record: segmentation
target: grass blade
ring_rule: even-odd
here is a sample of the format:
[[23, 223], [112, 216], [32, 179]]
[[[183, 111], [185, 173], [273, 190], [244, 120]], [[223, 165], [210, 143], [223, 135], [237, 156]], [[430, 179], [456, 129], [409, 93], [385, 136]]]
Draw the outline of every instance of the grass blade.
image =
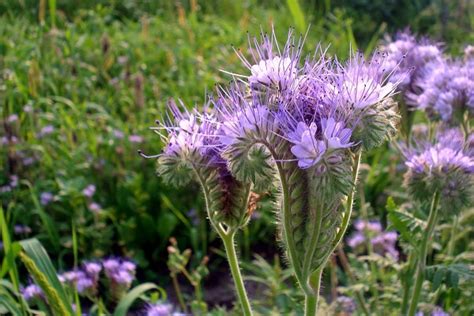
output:
[[297, 30], [302, 33], [306, 32], [307, 26], [305, 21], [305, 17], [302, 9], [298, 1], [299, 0], [287, 0], [287, 5], [290, 11], [296, 26]]
[[137, 299], [143, 294], [147, 291], [152, 290], [152, 289], [159, 290], [158, 286], [152, 283], [145, 283], [138, 286], [137, 286], [127, 293], [127, 295], [121, 299], [119, 303], [114, 312], [113, 316], [126, 316], [128, 311], [128, 310], [135, 300]]
[[14, 254], [14, 249], [12, 249], [12, 245], [8, 228], [5, 217], [3, 208], [0, 205], [0, 227], [1, 231], [4, 250], [5, 255], [5, 259], [2, 265], [2, 273], [7, 262], [9, 263], [9, 267], [8, 271], [13, 285], [14, 285], [16, 291], [19, 291], [19, 284], [18, 271], [15, 262], [10, 262], [11, 258]]
[[[56, 292], [61, 304], [63, 304], [69, 315], [72, 315], [73, 313], [71, 305], [68, 300], [68, 298], [57, 276], [57, 273], [47, 253], [41, 244], [37, 239], [28, 239], [20, 242], [21, 245], [26, 254], [27, 258], [30, 258], [36, 267], [39, 271], [45, 278], [45, 282], [49, 287], [47, 289], [43, 288], [46, 284], [39, 284], [40, 282], [33, 276], [38, 285], [42, 287], [43, 291], [48, 290], [52, 290]], [[24, 263], [26, 263], [24, 259], [25, 255], [22, 259]], [[29, 271], [30, 273], [33, 271]]]

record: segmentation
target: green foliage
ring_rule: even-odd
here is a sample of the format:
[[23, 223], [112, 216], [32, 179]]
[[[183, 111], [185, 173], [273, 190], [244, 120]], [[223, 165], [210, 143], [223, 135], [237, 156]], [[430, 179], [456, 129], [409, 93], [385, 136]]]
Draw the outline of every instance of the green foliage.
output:
[[474, 280], [474, 270], [466, 264], [450, 264], [448, 265], [432, 265], [426, 269], [426, 279], [432, 282], [433, 291], [435, 291], [439, 288], [441, 284], [445, 284], [448, 288], [457, 288], [459, 284], [461, 278], [469, 282], [470, 281]]

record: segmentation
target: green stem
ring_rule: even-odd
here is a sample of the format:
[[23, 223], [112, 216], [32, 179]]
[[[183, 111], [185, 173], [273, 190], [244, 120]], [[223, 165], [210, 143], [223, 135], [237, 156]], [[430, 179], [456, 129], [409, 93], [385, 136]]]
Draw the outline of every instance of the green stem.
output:
[[[286, 181], [285, 172], [281, 163], [275, 162], [278, 170], [282, 193], [282, 210], [281, 214], [283, 227], [282, 234], [283, 232], [283, 240], [285, 244], [285, 247], [288, 252], [288, 258], [290, 262], [290, 266], [292, 266], [294, 270], [296, 278], [299, 283], [302, 287], [305, 286], [302, 276], [301, 269], [300, 265], [296, 261], [297, 255], [295, 247], [293, 247], [294, 243], [293, 236], [288, 232], [291, 232], [291, 223], [290, 219], [291, 217], [289, 201], [289, 195], [290, 195], [287, 183]], [[271, 154], [275, 157], [275, 152]]]
[[408, 304], [410, 295], [411, 281], [410, 275], [412, 274], [413, 268], [416, 263], [416, 258], [414, 254], [415, 253], [410, 253], [408, 260], [407, 270], [404, 279], [403, 290], [404, 288], [402, 303], [401, 315], [406, 315], [408, 310]]
[[252, 312], [243, 281], [240, 271], [237, 255], [235, 249], [234, 241], [235, 231], [231, 230], [228, 234], [222, 234], [221, 237], [223, 241], [232, 276], [234, 281], [237, 292], [238, 298], [242, 308], [243, 315], [248, 316], [252, 315]]
[[436, 225], [438, 212], [438, 205], [440, 197], [439, 192], [435, 192], [433, 196], [432, 202], [429, 214], [428, 223], [425, 233], [423, 237], [421, 245], [420, 250], [415, 283], [408, 315], [411, 316], [415, 315], [416, 310], [421, 292], [422, 286], [424, 280], [426, 264], [426, 259], [429, 246], [429, 242], [432, 236], [432, 234]]
[[181, 308], [184, 313], [187, 313], [187, 308], [183, 298], [177, 278], [177, 276], [173, 273], [172, 272], [171, 276], [173, 284], [177, 298]]
[[336, 236], [331, 253], [335, 250], [339, 243], [342, 239], [349, 225], [350, 220], [353, 208], [354, 197], [359, 170], [362, 153], [362, 150], [359, 150], [356, 154], [353, 164], [353, 175], [352, 173], [353, 188], [350, 192], [347, 198], [347, 206], [346, 211], [344, 214], [341, 226]]
[[305, 311], [304, 316], [314, 316], [316, 315], [319, 298], [320, 285], [321, 281], [322, 272], [323, 268], [320, 268], [311, 275], [309, 279], [309, 285], [312, 291], [311, 293], [305, 293]]

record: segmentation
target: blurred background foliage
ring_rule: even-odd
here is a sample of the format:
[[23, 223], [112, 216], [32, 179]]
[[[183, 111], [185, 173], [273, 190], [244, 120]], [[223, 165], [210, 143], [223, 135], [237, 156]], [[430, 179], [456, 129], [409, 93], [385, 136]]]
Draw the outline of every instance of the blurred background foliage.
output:
[[[143, 159], [137, 155], [138, 148], [147, 153], [158, 153], [162, 145], [158, 136], [148, 129], [156, 119], [162, 118], [167, 100], [178, 97], [188, 106], [201, 105], [215, 84], [227, 82], [230, 76], [218, 71], [246, 72], [230, 45], [246, 49], [247, 33], [258, 34], [261, 30], [270, 31], [273, 24], [278, 37], [283, 41], [290, 25], [303, 33], [310, 26], [305, 50], [311, 51], [319, 41], [341, 57], [347, 56], [351, 46], [366, 52], [373, 50], [384, 38], [406, 28], [447, 44], [451, 53], [459, 56], [465, 44], [474, 41], [472, 9], [474, 4], [468, 0], [424, 0], [284, 1], [216, 1], [180, 0], [172, 1], [13, 0], [0, 2], [0, 100], [1, 106], [0, 195], [9, 225], [28, 225], [32, 232], [20, 232], [16, 239], [32, 236], [39, 238], [59, 267], [72, 266], [72, 227], [76, 227], [79, 257], [86, 259], [116, 254], [132, 257], [141, 267], [139, 278], [148, 280], [167, 275], [166, 248], [170, 236], [175, 236], [183, 247], [192, 247], [196, 264], [209, 253], [211, 266], [219, 263], [219, 242], [208, 227], [198, 185], [178, 190], [163, 184], [155, 174], [155, 161]], [[368, 156], [371, 167], [364, 165], [365, 188], [359, 200], [384, 221], [387, 195], [400, 196], [396, 175], [400, 173], [398, 161], [385, 147]], [[268, 199], [262, 202], [251, 223], [240, 236], [243, 258], [250, 259], [250, 250], [270, 258], [280, 251], [274, 241], [275, 229]], [[95, 186], [95, 192], [84, 192], [89, 185]]]

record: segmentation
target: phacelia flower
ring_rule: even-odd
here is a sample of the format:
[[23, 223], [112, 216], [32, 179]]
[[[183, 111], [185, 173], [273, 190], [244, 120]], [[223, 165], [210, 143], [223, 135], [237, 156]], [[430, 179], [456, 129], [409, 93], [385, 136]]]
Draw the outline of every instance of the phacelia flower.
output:
[[335, 311], [336, 315], [352, 315], [356, 310], [356, 305], [355, 301], [351, 298], [346, 296], [339, 296], [334, 303], [335, 305]]
[[89, 198], [93, 196], [96, 190], [96, 186], [92, 184], [87, 186], [86, 185], [86, 189], [85, 187], [82, 192], [85, 195], [83, 196], [89, 197]]
[[54, 199], [54, 195], [52, 193], [48, 192], [42, 192], [40, 196], [40, 203], [44, 206], [45, 206], [51, 203]]
[[171, 304], [160, 303], [156, 303], [154, 304], [150, 304], [146, 309], [146, 316], [170, 316], [172, 315], [173, 307]]
[[425, 140], [418, 140], [416, 147], [405, 149], [406, 165], [408, 169], [405, 175], [405, 185], [414, 198], [421, 201], [437, 192], [442, 195], [441, 203], [443, 210], [448, 210], [459, 211], [459, 209], [472, 203], [472, 175], [474, 172], [474, 164], [473, 153], [465, 142], [463, 135], [458, 129], [438, 130], [435, 141], [429, 142]]
[[463, 62], [459, 60], [450, 60], [444, 59], [429, 63], [425, 66], [422, 73], [415, 83], [416, 91], [407, 94], [408, 103], [419, 109], [426, 111], [431, 117], [438, 118], [446, 122], [462, 122], [464, 113], [467, 111], [472, 115], [474, 112], [473, 94], [474, 88], [474, 62]]
[[398, 90], [404, 94], [408, 92], [414, 92], [416, 89], [415, 84], [420, 76], [424, 72], [424, 68], [428, 63], [438, 61], [442, 59], [442, 52], [438, 45], [425, 39], [418, 40], [410, 32], [406, 31], [398, 34], [393, 42], [387, 43], [382, 50], [387, 56], [384, 63], [384, 67], [387, 71], [392, 72], [391, 81], [398, 82]]
[[21, 290], [21, 292], [26, 301], [30, 301], [36, 299], [42, 299], [44, 298], [44, 294], [42, 290], [38, 285], [34, 284], [30, 284]]
[[380, 222], [378, 221], [365, 221], [359, 220], [355, 222], [354, 226], [356, 230], [347, 240], [348, 246], [354, 249], [358, 252], [365, 251], [365, 245], [370, 242], [374, 251], [380, 255], [390, 255], [393, 259], [398, 260], [399, 254], [398, 250], [396, 248], [397, 237], [398, 237], [397, 233], [392, 231], [384, 231]]

